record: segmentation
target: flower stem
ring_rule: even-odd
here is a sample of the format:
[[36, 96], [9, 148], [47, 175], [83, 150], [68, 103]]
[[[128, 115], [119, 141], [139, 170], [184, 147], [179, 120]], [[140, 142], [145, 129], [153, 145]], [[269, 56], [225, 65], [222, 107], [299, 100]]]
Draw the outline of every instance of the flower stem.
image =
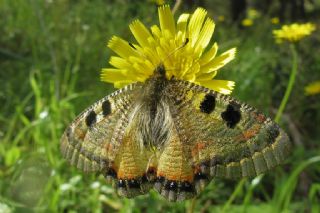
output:
[[292, 55], [293, 59], [292, 63], [292, 67], [290, 76], [289, 80], [284, 96], [282, 100], [279, 108], [276, 114], [275, 119], [276, 122], [280, 122], [279, 121], [285, 108], [289, 98], [292, 91], [293, 86], [295, 81], [298, 68], [298, 55], [294, 44], [290, 44], [290, 48]]
[[194, 213], [196, 202], [197, 201], [196, 198], [193, 198], [191, 201], [191, 203], [189, 207], [187, 212], [190, 213]]

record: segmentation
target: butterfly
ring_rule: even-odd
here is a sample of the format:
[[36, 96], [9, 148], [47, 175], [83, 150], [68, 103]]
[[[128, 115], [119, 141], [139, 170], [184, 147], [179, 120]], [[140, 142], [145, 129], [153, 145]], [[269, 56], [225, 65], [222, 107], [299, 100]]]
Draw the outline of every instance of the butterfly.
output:
[[64, 132], [61, 141], [61, 150], [64, 157], [73, 165], [87, 172], [98, 172], [104, 175], [107, 181], [113, 185], [119, 195], [130, 198], [147, 193], [153, 188], [169, 201], [180, 201], [192, 198], [200, 193], [212, 179], [218, 177], [235, 179], [245, 177], [254, 177], [282, 163], [289, 154], [290, 142], [286, 133], [272, 120], [248, 105], [240, 102], [231, 97], [190, 82], [173, 78], [167, 80], [166, 69], [163, 64], [159, 64], [152, 75], [143, 83], [139, 82], [131, 84], [107, 96], [95, 103], [79, 115]]

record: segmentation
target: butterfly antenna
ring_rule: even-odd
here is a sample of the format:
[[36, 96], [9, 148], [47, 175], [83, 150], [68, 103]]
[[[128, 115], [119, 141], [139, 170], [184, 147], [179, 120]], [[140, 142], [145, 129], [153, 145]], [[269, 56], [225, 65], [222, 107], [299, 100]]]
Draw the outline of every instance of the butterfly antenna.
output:
[[[178, 51], [185, 47], [189, 42], [189, 38], [186, 38], [185, 42], [180, 46], [176, 48], [172, 51], [163, 59], [162, 59], [156, 69], [165, 70], [164, 66], [164, 62], [170, 57]], [[167, 69], [166, 71], [168, 71]]]
[[162, 63], [174, 54], [186, 46], [189, 42], [189, 38], [186, 38], [185, 42], [180, 46], [176, 48], [163, 59], [161, 63], [164, 64]]
[[130, 42], [128, 42], [129, 46], [136, 50], [136, 47]]
[[[164, 59], [160, 60], [160, 62], [156, 69], [160, 68], [160, 67], [164, 68], [164, 66], [163, 65], [166, 60], [178, 51], [185, 47], [189, 42], [189, 38], [186, 38], [183, 44], [180, 46], [176, 48], [167, 55]], [[137, 48], [130, 42], [128, 42], [129, 46], [135, 50], [137, 50]], [[142, 57], [147, 58], [147, 56], [142, 53], [138, 51], [138, 52]]]

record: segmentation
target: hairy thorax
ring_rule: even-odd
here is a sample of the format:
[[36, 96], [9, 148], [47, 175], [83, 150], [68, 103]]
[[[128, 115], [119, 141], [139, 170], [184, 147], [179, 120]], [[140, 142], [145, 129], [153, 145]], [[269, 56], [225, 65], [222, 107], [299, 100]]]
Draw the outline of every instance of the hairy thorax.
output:
[[170, 111], [170, 98], [167, 94], [168, 84], [170, 80], [166, 79], [165, 73], [161, 73], [162, 70], [157, 71], [146, 81], [144, 86], [141, 89], [140, 93], [133, 110], [129, 118], [132, 122], [132, 127], [139, 127], [134, 129], [138, 132], [136, 132], [136, 139], [139, 143], [141, 148], [145, 147], [152, 150], [161, 150], [163, 146], [170, 137], [170, 132], [173, 127], [173, 123]]

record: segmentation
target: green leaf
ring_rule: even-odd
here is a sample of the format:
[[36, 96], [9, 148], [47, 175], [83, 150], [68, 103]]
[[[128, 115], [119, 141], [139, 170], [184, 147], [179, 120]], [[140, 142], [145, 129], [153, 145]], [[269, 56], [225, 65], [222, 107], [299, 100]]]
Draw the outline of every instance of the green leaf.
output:
[[16, 163], [19, 158], [20, 158], [21, 154], [21, 153], [20, 149], [16, 147], [14, 147], [10, 148], [6, 153], [5, 158], [5, 165], [7, 166], [11, 166]]

